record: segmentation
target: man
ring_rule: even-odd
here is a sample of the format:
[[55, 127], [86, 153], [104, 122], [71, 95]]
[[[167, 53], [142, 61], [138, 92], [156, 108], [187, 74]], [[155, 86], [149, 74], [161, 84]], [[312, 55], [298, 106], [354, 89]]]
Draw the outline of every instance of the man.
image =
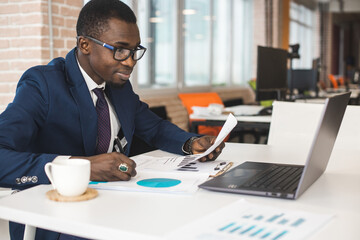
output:
[[[34, 67], [25, 72], [19, 82], [14, 100], [0, 116], [0, 186], [24, 189], [40, 184], [50, 183], [44, 171], [44, 165], [56, 159], [75, 158], [84, 158], [91, 161], [91, 181], [110, 181], [127, 180], [136, 175], [136, 163], [127, 157], [133, 137], [137, 135], [157, 148], [177, 154], [194, 154], [202, 152], [209, 148], [215, 139], [209, 136], [198, 136], [184, 131], [167, 121], [161, 119], [151, 112], [133, 91], [129, 78], [137, 61], [142, 57], [146, 49], [140, 45], [140, 38], [135, 15], [129, 7], [117, 0], [94, 0], [86, 4], [80, 13], [77, 25], [77, 46], [67, 54], [66, 59], [56, 58], [47, 65]], [[73, 239], [73, 237], [37, 228], [36, 239]], [[21, 224], [10, 223], [10, 232], [12, 239], [22, 239], [24, 229]], [[223, 142], [216, 150], [200, 160], [215, 160], [224, 146]]]

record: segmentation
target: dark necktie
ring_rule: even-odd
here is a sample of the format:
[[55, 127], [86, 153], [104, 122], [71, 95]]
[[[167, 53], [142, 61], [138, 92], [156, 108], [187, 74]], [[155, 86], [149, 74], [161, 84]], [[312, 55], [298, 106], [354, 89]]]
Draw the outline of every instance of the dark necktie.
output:
[[110, 119], [109, 108], [104, 95], [103, 89], [97, 88], [93, 90], [96, 95], [98, 98], [96, 104], [96, 109], [98, 117], [97, 143], [96, 148], [96, 154], [107, 153], [109, 147], [111, 135], [111, 130]]

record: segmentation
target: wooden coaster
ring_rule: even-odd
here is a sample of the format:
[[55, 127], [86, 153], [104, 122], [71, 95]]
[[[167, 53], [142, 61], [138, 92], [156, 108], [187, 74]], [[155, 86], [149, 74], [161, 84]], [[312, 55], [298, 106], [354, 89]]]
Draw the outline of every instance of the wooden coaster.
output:
[[98, 191], [95, 189], [91, 188], [87, 188], [86, 192], [83, 194], [79, 196], [75, 196], [69, 197], [60, 195], [56, 190], [51, 190], [46, 193], [46, 195], [50, 200], [62, 202], [69, 202], [82, 201], [89, 200], [94, 198], [98, 195]]

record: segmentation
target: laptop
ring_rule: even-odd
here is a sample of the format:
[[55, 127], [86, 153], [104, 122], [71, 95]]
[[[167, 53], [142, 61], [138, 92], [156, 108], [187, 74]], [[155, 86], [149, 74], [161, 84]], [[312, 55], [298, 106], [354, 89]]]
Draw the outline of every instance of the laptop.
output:
[[252, 162], [248, 161], [217, 177], [202, 183], [199, 187], [204, 189], [216, 191], [255, 195], [291, 199], [296, 199], [318, 179], [322, 175], [326, 168], [340, 127], [346, 108], [350, 98], [350, 92], [346, 92], [326, 99], [320, 120], [310, 149], [307, 158], [305, 166], [301, 165], [295, 165], [257, 162]]

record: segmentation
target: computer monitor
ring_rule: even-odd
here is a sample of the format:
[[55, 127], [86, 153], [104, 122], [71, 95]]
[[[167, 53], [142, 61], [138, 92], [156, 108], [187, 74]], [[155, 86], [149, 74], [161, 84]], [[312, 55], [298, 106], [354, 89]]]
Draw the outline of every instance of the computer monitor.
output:
[[287, 73], [288, 78], [288, 86], [290, 90], [293, 89], [297, 89], [300, 94], [302, 94], [306, 91], [317, 91], [317, 76], [318, 74], [316, 69], [294, 69], [290, 70], [290, 68]]
[[286, 50], [282, 49], [267, 47], [258, 46], [257, 67], [256, 92], [256, 101], [269, 100], [284, 100], [286, 96], [287, 88], [287, 65], [288, 53]]

